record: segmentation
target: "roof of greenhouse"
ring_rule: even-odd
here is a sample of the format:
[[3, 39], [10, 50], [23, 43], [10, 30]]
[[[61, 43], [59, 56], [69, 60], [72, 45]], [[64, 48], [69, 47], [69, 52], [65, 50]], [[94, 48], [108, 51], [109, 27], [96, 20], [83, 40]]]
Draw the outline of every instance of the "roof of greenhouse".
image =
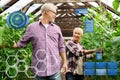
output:
[[[32, 14], [36, 15], [35, 19], [37, 20], [41, 16], [40, 9], [42, 4], [46, 2], [51, 2], [55, 3], [55, 4], [58, 8], [57, 16], [56, 21], [56, 22], [60, 27], [61, 25], [63, 29], [62, 30], [63, 34], [68, 34], [65, 36], [70, 36], [72, 35], [68, 33], [70, 32], [71, 34], [74, 27], [79, 27], [77, 26], [82, 24], [82, 21], [80, 21], [80, 16], [82, 15], [76, 15], [75, 10], [75, 9], [80, 8], [88, 8], [90, 9], [92, 7], [96, 8], [97, 7], [102, 6], [108, 11], [111, 13], [112, 13], [113, 18], [117, 19], [119, 18], [120, 20], [120, 13], [119, 15], [120, 10], [120, 6], [117, 11], [113, 9], [112, 2], [115, 0], [0, 0], [0, 8], [1, 6], [3, 10], [1, 11], [0, 12], [1, 15], [3, 15], [7, 13], [12, 13], [12, 12], [20, 10], [21, 11], [27, 14], [27, 15], [31, 13]], [[68, 27], [72, 26], [71, 27], [71, 28]]]
[[[4, 8], [3, 9], [2, 13], [1, 11], [0, 13], [3, 14], [10, 12], [9, 13], [19, 10], [22, 10], [26, 8], [28, 10], [25, 11], [27, 15], [28, 14], [33, 12], [37, 9], [40, 8], [41, 4], [42, 6], [42, 2], [40, 3], [41, 0], [0, 0], [0, 7]], [[86, 7], [86, 3], [89, 5], [91, 5], [95, 7], [99, 7], [97, 6], [101, 5], [96, 2], [99, 1], [100, 1], [104, 3], [105, 5], [103, 6], [107, 7], [105, 8], [110, 7], [112, 10], [113, 8], [112, 4], [113, 0], [78, 0], [77, 4], [78, 3], [80, 5], [85, 5]], [[116, 11], [112, 12], [114, 18], [117, 18], [119, 16], [115, 13], [114, 12]], [[72, 7], [72, 3], [71, 2], [75, 1], [73, 0], [68, 0], [65, 2], [69, 2], [69, 3]], [[39, 10], [35, 12], [35, 15], [39, 15], [39, 13], [40, 15]], [[62, 4], [61, 3], [60, 1], [61, 1], [63, 0], [58, 0], [58, 2], [60, 2], [58, 5], [57, 3], [58, 6]], [[85, 3], [81, 2], [83, 1], [87, 1]], [[120, 13], [120, 6], [118, 10]], [[43, 2], [46, 0], [42, 0]], [[53, 2], [51, 0], [49, 1]]]

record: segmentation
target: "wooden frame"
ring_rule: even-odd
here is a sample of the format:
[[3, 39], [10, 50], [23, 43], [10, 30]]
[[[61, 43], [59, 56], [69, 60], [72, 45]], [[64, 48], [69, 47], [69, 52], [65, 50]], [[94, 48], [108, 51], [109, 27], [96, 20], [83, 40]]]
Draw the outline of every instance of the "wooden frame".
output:
[[95, 2], [97, 0], [34, 0], [34, 3], [43, 3], [47, 2], [58, 3], [71, 2]]

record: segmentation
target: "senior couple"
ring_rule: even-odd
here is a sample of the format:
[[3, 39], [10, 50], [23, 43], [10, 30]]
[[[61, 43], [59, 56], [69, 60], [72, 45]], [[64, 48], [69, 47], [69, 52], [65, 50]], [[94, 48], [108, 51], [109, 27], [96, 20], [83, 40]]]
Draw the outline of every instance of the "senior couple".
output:
[[86, 50], [84, 46], [79, 43], [80, 40], [83, 35], [83, 30], [80, 28], [75, 28], [73, 31], [73, 36], [72, 40], [67, 41], [65, 45], [64, 42], [63, 35], [62, 35], [60, 27], [55, 24], [54, 23], [57, 13], [57, 7], [52, 3], [46, 3], [42, 5], [41, 10], [42, 15], [39, 21], [29, 24], [26, 31], [24, 35], [18, 42], [13, 44], [13, 47], [16, 48], [24, 48], [30, 41], [32, 44], [32, 58], [31, 65], [29, 66], [33, 67], [32, 69], [36, 76], [35, 76], [34, 80], [62, 80], [61, 75], [61, 70], [62, 68], [62, 73], [65, 74], [66, 80], [84, 80], [83, 65], [84, 55], [93, 53], [96, 50]]

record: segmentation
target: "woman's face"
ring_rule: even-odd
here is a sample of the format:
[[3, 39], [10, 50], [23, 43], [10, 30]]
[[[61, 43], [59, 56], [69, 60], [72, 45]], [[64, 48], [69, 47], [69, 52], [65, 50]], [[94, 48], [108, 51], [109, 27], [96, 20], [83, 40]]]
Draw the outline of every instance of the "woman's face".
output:
[[77, 29], [76, 28], [73, 32], [73, 40], [79, 42], [79, 41], [83, 34], [81, 30]]

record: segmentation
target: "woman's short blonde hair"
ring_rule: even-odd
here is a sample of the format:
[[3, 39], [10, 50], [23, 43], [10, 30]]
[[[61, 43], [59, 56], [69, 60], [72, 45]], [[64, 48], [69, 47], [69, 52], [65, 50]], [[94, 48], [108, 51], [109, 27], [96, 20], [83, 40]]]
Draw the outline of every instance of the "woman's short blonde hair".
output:
[[51, 10], [54, 11], [52, 10], [57, 9], [57, 5], [56, 7], [53, 3], [46, 3], [42, 5], [41, 9], [41, 13], [45, 13], [43, 12], [47, 10]]
[[80, 35], [83, 35], [83, 29], [79, 27], [75, 27], [77, 28], [74, 28], [73, 32], [78, 31], [82, 34]]

